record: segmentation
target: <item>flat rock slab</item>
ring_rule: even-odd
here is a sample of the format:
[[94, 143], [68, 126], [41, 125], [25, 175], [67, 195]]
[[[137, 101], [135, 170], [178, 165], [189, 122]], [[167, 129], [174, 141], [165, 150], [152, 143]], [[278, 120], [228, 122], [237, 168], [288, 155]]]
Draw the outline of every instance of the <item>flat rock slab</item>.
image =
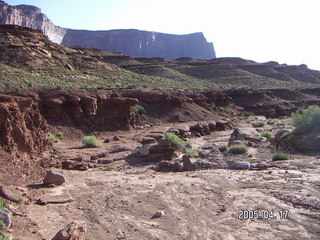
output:
[[68, 194], [63, 194], [61, 195], [45, 195], [41, 197], [41, 198], [37, 200], [36, 204], [40, 205], [55, 204], [62, 204], [72, 202], [75, 200]]
[[15, 187], [11, 186], [0, 186], [0, 195], [4, 198], [14, 202], [16, 202], [18, 203], [22, 201], [22, 197], [20, 192]]

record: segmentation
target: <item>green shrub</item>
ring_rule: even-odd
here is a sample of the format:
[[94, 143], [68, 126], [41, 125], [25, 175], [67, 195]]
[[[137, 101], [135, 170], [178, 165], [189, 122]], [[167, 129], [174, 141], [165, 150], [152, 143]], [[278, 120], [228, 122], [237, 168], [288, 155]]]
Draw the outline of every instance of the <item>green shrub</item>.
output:
[[165, 134], [165, 138], [169, 140], [173, 145], [180, 146], [182, 147], [185, 146], [185, 142], [181, 139], [175, 134], [170, 132], [166, 132]]
[[59, 141], [59, 139], [53, 134], [49, 133], [49, 137], [53, 143], [58, 143]]
[[[6, 226], [3, 221], [0, 221], [0, 231], [5, 229], [6, 227]], [[0, 234], [0, 238], [1, 240], [1, 236]]]
[[185, 151], [185, 155], [192, 156], [198, 156], [198, 151], [195, 149], [191, 149], [193, 148], [189, 149], [186, 149]]
[[0, 234], [0, 240], [12, 240], [12, 237], [10, 236], [5, 235], [1, 233]]
[[83, 137], [81, 141], [84, 145], [84, 147], [89, 148], [96, 148], [101, 146], [101, 145], [98, 140], [95, 136], [86, 136], [84, 137]]
[[258, 126], [258, 127], [262, 127], [265, 126], [265, 122], [261, 121], [257, 122], [254, 124]]
[[267, 124], [273, 125], [278, 123], [280, 122], [276, 119], [269, 119], [267, 122]]
[[267, 138], [268, 139], [273, 137], [273, 134], [269, 131], [262, 131], [261, 134], [261, 136]]
[[289, 160], [290, 158], [290, 156], [284, 153], [275, 153], [274, 155], [273, 153], [272, 159], [273, 161], [282, 160]]
[[5, 203], [1, 201], [0, 202], [0, 211], [4, 210], [5, 208]]
[[311, 128], [309, 129], [315, 129], [320, 127], [320, 107], [315, 105], [313, 105], [301, 111], [297, 111], [296, 113], [292, 113], [291, 115], [293, 127], [297, 128], [303, 125], [307, 125]]
[[138, 104], [134, 104], [136, 105], [132, 106], [132, 110], [136, 112], [140, 115], [146, 115], [146, 111], [144, 107]]
[[242, 154], [247, 152], [248, 151], [246, 147], [242, 145], [237, 145], [233, 146], [230, 148], [228, 152], [234, 154]]

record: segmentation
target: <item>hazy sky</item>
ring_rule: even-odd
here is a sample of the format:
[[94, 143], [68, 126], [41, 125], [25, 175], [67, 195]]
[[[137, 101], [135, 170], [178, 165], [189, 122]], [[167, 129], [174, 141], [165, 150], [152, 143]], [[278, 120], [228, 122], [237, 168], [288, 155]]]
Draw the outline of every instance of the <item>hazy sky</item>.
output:
[[208, 41], [213, 42], [218, 57], [241, 57], [259, 62], [274, 61], [290, 64], [306, 64], [311, 68], [320, 70], [320, 32], [319, 28], [320, 20], [320, 0], [191, 0], [103, 0], [27, 0], [23, 1], [17, 0], [3, 0], [11, 5], [26, 4], [38, 6], [55, 24], [65, 28], [98, 30], [121, 29], [136, 29], [168, 33], [181, 34], [196, 32], [203, 32]]

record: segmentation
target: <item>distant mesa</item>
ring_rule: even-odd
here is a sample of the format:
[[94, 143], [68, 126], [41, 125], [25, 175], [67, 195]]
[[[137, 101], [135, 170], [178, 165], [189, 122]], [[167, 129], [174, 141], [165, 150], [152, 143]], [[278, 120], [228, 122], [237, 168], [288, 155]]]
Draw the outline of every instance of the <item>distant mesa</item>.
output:
[[79, 30], [67, 29], [54, 25], [51, 21], [45, 14], [41, 13], [41, 9], [33, 6], [25, 5], [11, 6], [0, 0], [0, 24], [12, 24], [39, 30], [43, 31], [46, 36], [53, 42], [67, 46], [78, 46], [96, 48], [111, 52], [120, 52], [126, 55], [136, 57], [159, 57], [167, 59], [174, 59], [182, 57], [190, 57], [196, 59], [211, 59], [216, 57], [213, 43], [208, 43], [203, 34], [204, 33], [196, 33], [181, 35], [168, 34], [131, 29], [127, 30], [94, 31], [84, 30]]

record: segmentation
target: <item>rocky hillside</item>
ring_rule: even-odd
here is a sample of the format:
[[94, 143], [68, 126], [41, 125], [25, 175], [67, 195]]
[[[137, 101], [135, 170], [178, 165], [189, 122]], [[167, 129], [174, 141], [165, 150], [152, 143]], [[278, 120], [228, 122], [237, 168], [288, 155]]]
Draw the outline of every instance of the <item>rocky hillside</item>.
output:
[[181, 57], [190, 57], [198, 59], [208, 59], [215, 58], [215, 51], [212, 43], [208, 43], [202, 33], [196, 33], [184, 35], [177, 35], [143, 31], [135, 30], [122, 30], [100, 31], [75, 30], [62, 28], [54, 25], [46, 15], [41, 13], [41, 9], [33, 6], [25, 5], [11, 6], [0, 0], [0, 24], [12, 24], [43, 31], [51, 41], [68, 46], [80, 46], [91, 47], [113, 52], [120, 52], [126, 55], [140, 57], [162, 57], [168, 59], [173, 59]]

